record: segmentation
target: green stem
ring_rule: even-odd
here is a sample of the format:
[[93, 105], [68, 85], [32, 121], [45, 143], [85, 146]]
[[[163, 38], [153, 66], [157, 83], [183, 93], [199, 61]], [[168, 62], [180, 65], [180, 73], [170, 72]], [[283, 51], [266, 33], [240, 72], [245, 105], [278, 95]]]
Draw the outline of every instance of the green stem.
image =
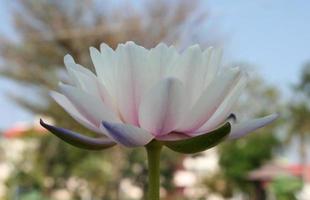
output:
[[162, 147], [161, 143], [155, 140], [154, 140], [147, 144], [146, 146], [148, 161], [148, 195], [147, 193], [148, 200], [159, 200], [160, 198], [160, 156]]

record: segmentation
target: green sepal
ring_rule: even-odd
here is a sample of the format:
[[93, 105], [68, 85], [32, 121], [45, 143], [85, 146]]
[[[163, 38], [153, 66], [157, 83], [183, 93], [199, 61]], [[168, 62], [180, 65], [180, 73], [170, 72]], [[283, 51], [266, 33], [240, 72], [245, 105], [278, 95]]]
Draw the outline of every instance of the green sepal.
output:
[[190, 139], [185, 139], [173, 141], [163, 141], [163, 144], [169, 148], [177, 152], [187, 154], [192, 154], [200, 152], [206, 150], [215, 146], [225, 139], [229, 134], [231, 129], [231, 124], [228, 122], [224, 124], [224, 125], [217, 129], [211, 132], [206, 133], [198, 136], [189, 138]]
[[40, 124], [49, 131], [56, 136], [62, 140], [76, 147], [89, 150], [102, 150], [111, 147], [115, 145], [115, 142], [114, 142], [107, 138], [94, 138], [79, 134], [75, 132], [71, 131], [67, 129], [57, 127], [44, 123], [42, 119], [40, 119]]

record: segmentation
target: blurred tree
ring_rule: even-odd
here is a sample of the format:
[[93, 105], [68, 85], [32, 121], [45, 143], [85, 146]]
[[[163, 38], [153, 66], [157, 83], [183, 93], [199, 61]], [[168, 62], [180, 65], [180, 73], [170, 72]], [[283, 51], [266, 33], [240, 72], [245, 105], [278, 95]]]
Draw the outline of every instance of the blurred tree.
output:
[[302, 92], [310, 98], [310, 62], [305, 64], [302, 70], [299, 84], [297, 85], [297, 89]]
[[[289, 123], [287, 141], [292, 141], [296, 136], [299, 142], [298, 149], [299, 147], [300, 164], [303, 166], [307, 166], [307, 147], [309, 143], [310, 127], [310, 103], [309, 105], [310, 99], [310, 63], [307, 63], [302, 70], [301, 76], [298, 84], [293, 87], [293, 92], [294, 96], [288, 108], [289, 110], [289, 115], [287, 116], [287, 120]], [[303, 175], [304, 179], [307, 175], [307, 171], [305, 167], [304, 169]]]
[[[33, 0], [26, 1], [17, 0], [11, 3], [11, 8], [17, 36], [13, 39], [9, 37], [2, 36], [0, 42], [0, 55], [3, 60], [3, 65], [0, 69], [2, 75], [16, 81], [22, 85], [33, 89], [30, 94], [23, 93], [19, 96], [10, 94], [16, 102], [33, 113], [52, 117], [58, 126], [64, 127], [88, 134], [93, 134], [75, 122], [57, 105], [47, 96], [47, 91], [56, 88], [57, 80], [66, 78], [62, 61], [65, 54], [70, 53], [80, 63], [91, 68], [90, 59], [88, 48], [92, 46], [98, 47], [100, 43], [104, 42], [114, 48], [121, 42], [131, 40], [146, 47], [152, 47], [162, 41], [172, 44], [183, 45], [183, 41], [191, 38], [193, 33], [198, 33], [196, 28], [201, 26], [205, 19], [205, 12], [199, 1], [189, 1], [185, 0], [179, 1], [170, 0], [150, 1], [103, 1], [87, 0], [89, 1]], [[16, 172], [17, 180], [9, 182], [10, 186], [18, 184], [22, 188], [20, 178], [27, 181], [27, 188], [33, 188], [35, 195], [38, 189], [48, 196], [54, 189], [70, 187], [74, 194], [74, 199], [82, 199], [81, 191], [86, 187], [89, 191], [89, 199], [118, 199], [118, 189], [121, 178], [127, 176], [136, 177], [136, 184], [145, 185], [139, 177], [145, 173], [144, 160], [139, 150], [135, 150], [123, 152], [119, 146], [104, 152], [91, 152], [79, 150], [65, 144], [55, 137], [47, 136], [40, 140], [40, 145], [34, 153], [33, 167], [25, 174], [23, 167], [19, 168], [20, 172]], [[163, 174], [171, 177], [172, 165], [166, 164], [179, 157], [164, 155]], [[68, 186], [68, 180], [73, 177], [79, 180], [77, 186]], [[29, 95], [36, 95], [37, 101], [29, 100]], [[170, 185], [169, 179], [163, 179], [166, 185]], [[200, 44], [207, 44], [206, 40], [200, 40]], [[32, 177], [33, 173], [42, 177]], [[204, 11], [199, 14], [198, 9]]]
[[[274, 132], [275, 127], [277, 127], [279, 121], [276, 122], [260, 130], [255, 131], [255, 133], [247, 136], [247, 137], [234, 141], [226, 142], [219, 146], [220, 159], [219, 163], [222, 169], [222, 173], [217, 175], [219, 181], [213, 183], [213, 189], [224, 194], [224, 195], [228, 197], [232, 196], [235, 191], [241, 191], [246, 194], [250, 195], [251, 199], [255, 199], [255, 190], [259, 186], [252, 184], [248, 181], [248, 173], [253, 170], [260, 167], [265, 162], [271, 159], [273, 151], [280, 143]], [[265, 115], [278, 111], [279, 105], [279, 94], [276, 88], [264, 84], [263, 80], [255, 78], [250, 80], [245, 91], [239, 100], [236, 111], [242, 113], [249, 118], [256, 116]], [[222, 187], [217, 188], [218, 183]], [[224, 182], [225, 184], [220, 184], [220, 182]]]

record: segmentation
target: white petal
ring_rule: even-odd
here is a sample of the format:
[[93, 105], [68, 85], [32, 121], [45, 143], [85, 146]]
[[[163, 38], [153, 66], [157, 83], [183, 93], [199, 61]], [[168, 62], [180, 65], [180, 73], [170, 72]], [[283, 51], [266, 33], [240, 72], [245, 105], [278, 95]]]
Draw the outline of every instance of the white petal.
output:
[[101, 132], [101, 130], [95, 126], [95, 125], [90, 122], [82, 115], [80, 113], [65, 96], [57, 92], [51, 91], [50, 94], [53, 99], [66, 111], [77, 121], [81, 124], [90, 129], [96, 132]]
[[274, 121], [274, 120], [278, 118], [278, 114], [274, 114], [261, 118], [250, 120], [247, 121], [234, 124], [232, 124], [232, 129], [230, 134], [229, 135], [229, 139], [236, 139], [244, 136], [249, 133], [267, 125]]
[[116, 64], [114, 51], [109, 47], [107, 45], [101, 44], [100, 49], [101, 47], [101, 52], [99, 52], [96, 48], [92, 47], [90, 47], [90, 54], [99, 80], [104, 84], [111, 95], [113, 97], [115, 97], [115, 83], [116, 85], [115, 78]]
[[112, 123], [104, 121], [102, 123], [102, 127], [106, 132], [106, 134], [116, 142], [127, 147], [132, 147], [143, 146], [150, 142], [154, 137], [154, 136], [145, 130], [128, 124], [116, 123]]
[[229, 93], [232, 88], [237, 84], [241, 77], [240, 68], [233, 68], [228, 70], [223, 74], [216, 78], [211, 82], [197, 101], [191, 110], [183, 120], [183, 121], [177, 129], [177, 131], [189, 133], [193, 132], [202, 126], [214, 113], [225, 99]]
[[209, 48], [203, 52], [203, 64], [206, 68], [206, 72], [204, 78], [204, 86], [206, 86], [211, 83], [216, 76], [218, 72], [220, 67], [220, 63], [222, 58], [222, 51], [220, 48], [216, 48], [210, 47], [212, 48]]
[[101, 43], [100, 46], [100, 52], [102, 53], [106, 53], [113, 54], [114, 52], [114, 50], [106, 44], [105, 43]]
[[60, 88], [61, 92], [65, 95], [76, 108], [87, 120], [96, 125], [96, 127], [99, 127], [102, 121], [105, 120], [105, 121], [118, 122], [120, 121], [111, 110], [111, 109], [104, 104], [100, 99], [95, 97], [96, 96], [91, 96], [81, 90], [68, 85], [60, 84]]
[[139, 120], [140, 126], [157, 136], [166, 134], [170, 132], [175, 129], [180, 120], [186, 111], [185, 91], [183, 86], [181, 82], [174, 78], [168, 78], [161, 81], [148, 92], [143, 98], [140, 106], [139, 113]]
[[91, 47], [89, 48], [92, 61], [94, 65], [96, 72], [97, 76], [101, 78], [104, 82], [108, 82], [110, 81], [109, 78], [112, 74], [113, 69], [115, 69], [115, 55], [113, 50], [112, 50], [107, 46], [105, 46], [101, 45], [102, 50], [101, 52], [95, 48], [93, 47]]
[[[64, 57], [64, 61], [67, 71], [68, 69], [69, 75], [73, 75], [74, 79], [75, 78], [77, 77], [73, 74], [72, 73], [76, 71], [81, 72], [79, 73], [83, 73], [90, 77], [96, 77], [90, 70], [84, 67], [83, 66], [76, 63], [75, 62], [72, 56], [68, 54]], [[78, 81], [77, 79], [76, 81]]]
[[149, 62], [151, 73], [154, 75], [152, 76], [156, 76], [155, 81], [156, 81], [166, 75], [169, 70], [172, 66], [173, 62], [178, 58], [178, 54], [175, 48], [171, 47], [169, 47], [165, 44], [164, 43], [160, 43], [154, 48], [150, 50], [150, 58]]
[[194, 45], [185, 50], [185, 51], [177, 60], [173, 65], [170, 72], [169, 71], [168, 76], [170, 76], [175, 77], [179, 79], [183, 82], [185, 87], [188, 94], [188, 96], [187, 97], [191, 105], [195, 102], [200, 95], [203, 89], [204, 85], [203, 83], [204, 79], [204, 73], [205, 69], [203, 68], [206, 67], [202, 65], [203, 58], [202, 56], [202, 52], [199, 46], [200, 45]]
[[140, 103], [141, 97], [150, 87], [152, 83], [152, 73], [149, 73], [148, 60], [148, 51], [144, 48], [140, 46], [136, 45], [132, 42], [128, 42], [124, 45], [119, 45], [116, 51], [118, 57], [117, 72], [117, 99], [119, 110], [125, 122], [135, 125], [138, 125], [138, 108]]
[[[88, 93], [88, 82], [94, 82], [94, 80], [96, 77], [91, 71], [84, 67], [78, 64], [77, 65], [71, 55], [70, 56], [69, 54], [64, 57], [64, 62], [66, 66], [68, 72], [70, 76], [74, 81], [76, 86], [83, 90], [87, 90]], [[91, 90], [90, 92], [92, 92]]]
[[76, 86], [79, 86], [79, 81], [77, 76], [76, 78], [76, 74], [75, 74], [73, 69], [75, 69], [81, 72], [83, 72], [88, 73], [84, 67], [84, 69], [79, 67], [75, 62], [72, 56], [68, 54], [64, 56], [64, 63], [68, 72], [69, 76], [73, 82], [74, 82]]
[[101, 99], [105, 104], [115, 111], [117, 110], [116, 107], [114, 100], [109, 93], [105, 87], [97, 78], [91, 71], [80, 65], [76, 64], [71, 56], [67, 55], [64, 60], [69, 74], [73, 79], [75, 83], [75, 84], [78, 88], [91, 95]]
[[195, 133], [191, 133], [191, 135], [199, 135], [199, 133], [205, 133], [210, 131], [217, 127], [227, 119], [227, 117], [232, 111], [233, 106], [234, 106], [242, 92], [246, 84], [247, 78], [246, 76], [243, 76], [233, 89], [232, 89], [228, 95], [209, 120], [206, 121], [200, 128], [195, 131]]

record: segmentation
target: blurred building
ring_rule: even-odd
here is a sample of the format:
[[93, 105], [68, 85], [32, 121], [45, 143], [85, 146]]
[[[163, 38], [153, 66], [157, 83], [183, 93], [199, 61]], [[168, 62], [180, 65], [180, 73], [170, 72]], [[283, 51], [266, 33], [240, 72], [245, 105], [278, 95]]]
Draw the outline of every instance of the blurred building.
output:
[[177, 187], [179, 192], [183, 194], [184, 196], [194, 198], [198, 198], [202, 196], [206, 196], [210, 195], [208, 191], [202, 183], [202, 179], [207, 177], [211, 177], [215, 175], [219, 170], [218, 159], [218, 154], [215, 147], [214, 148], [204, 152], [195, 157], [185, 157], [182, 164], [181, 168], [175, 172], [174, 179], [174, 183]]
[[263, 199], [276, 199], [272, 196], [277, 192], [287, 196], [292, 193], [297, 199], [304, 200], [310, 200], [310, 166], [303, 166], [299, 164], [295, 164], [279, 162], [271, 162], [273, 163], [268, 163], [257, 169], [250, 172], [248, 176], [248, 180], [252, 182], [256, 187], [256, 193]]

